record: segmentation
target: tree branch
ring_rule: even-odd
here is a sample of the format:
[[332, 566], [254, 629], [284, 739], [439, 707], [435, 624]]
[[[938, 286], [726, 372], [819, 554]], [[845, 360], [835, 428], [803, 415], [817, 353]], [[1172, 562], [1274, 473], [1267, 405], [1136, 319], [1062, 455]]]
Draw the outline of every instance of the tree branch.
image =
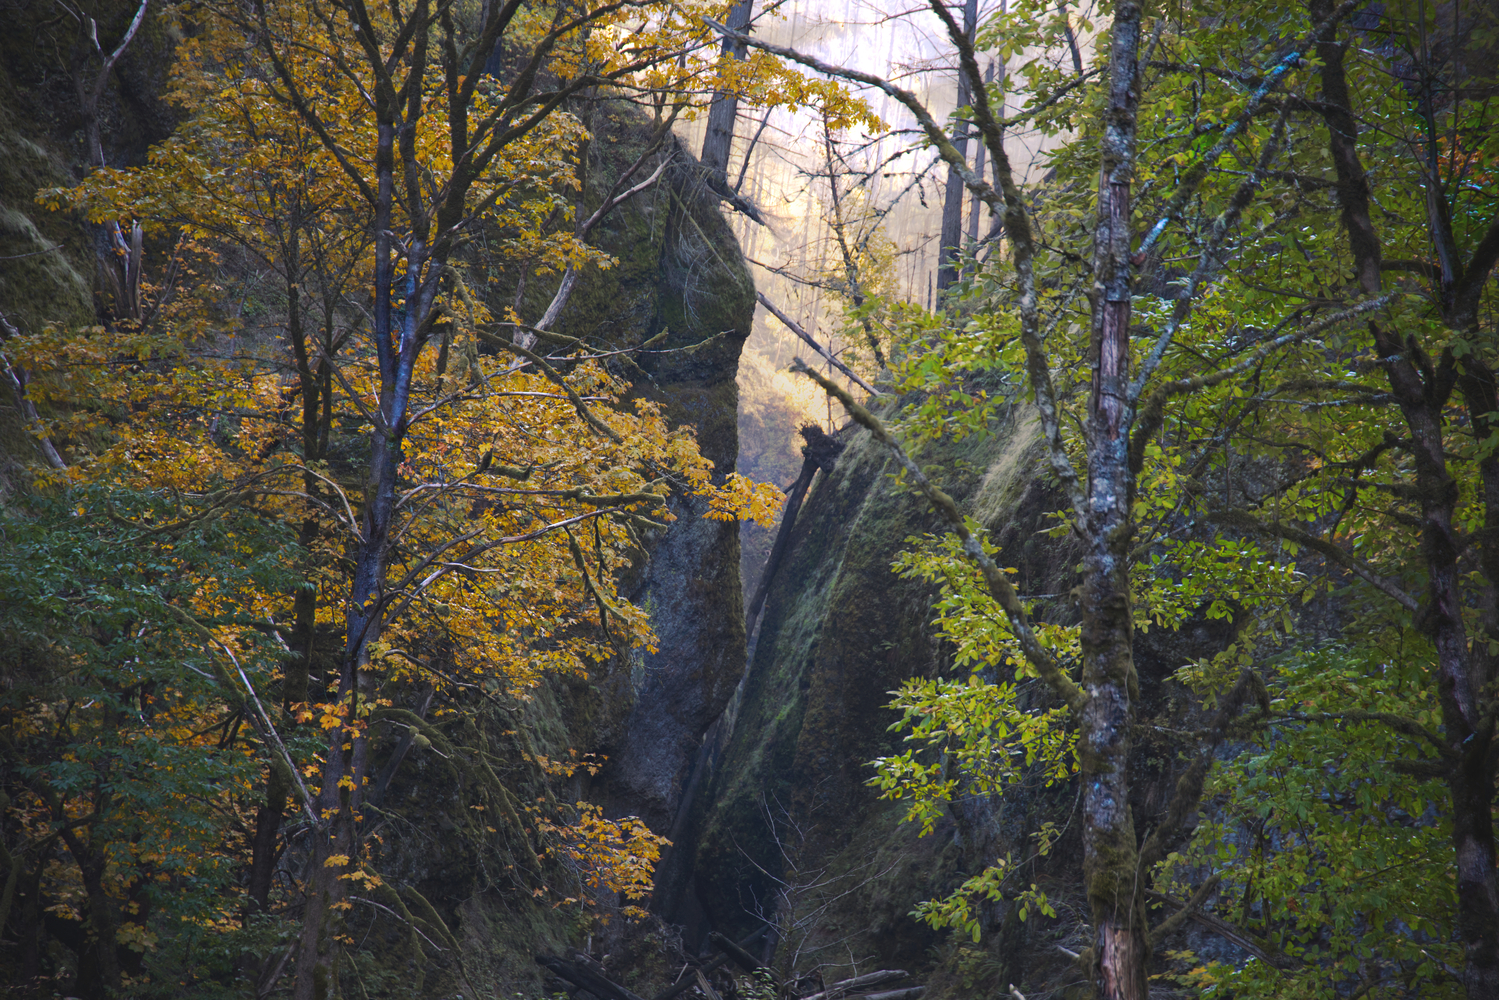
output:
[[1304, 40], [1278, 62], [1265, 76], [1235, 120], [1223, 133], [1216, 144], [1189, 166], [1160, 217], [1142, 241], [1133, 259], [1137, 266], [1142, 263], [1171, 220], [1179, 214], [1191, 199], [1211, 168], [1252, 119], [1265, 99], [1291, 69], [1299, 65], [1305, 52], [1320, 40], [1325, 33], [1349, 13], [1363, 4], [1364, 0], [1344, 0], [1329, 16], [1316, 26]]
[[862, 388], [873, 396], [878, 396], [882, 394], [841, 361], [834, 357], [830, 350], [819, 343], [799, 325], [774, 305], [763, 293], [757, 291], [756, 295], [759, 302], [797, 336], [819, 353], [825, 359]]
[[1209, 519], [1263, 535], [1282, 538], [1310, 548], [1358, 576], [1414, 615], [1420, 614], [1420, 602], [1402, 589], [1393, 581], [1380, 575], [1369, 566], [1331, 542], [1289, 525], [1261, 521], [1245, 511], [1237, 510], [1209, 511]]
[[1057, 697], [1075, 711], [1082, 711], [1089, 699], [1087, 693], [1071, 679], [1053, 656], [1045, 649], [1032, 629], [1021, 601], [1004, 573], [969, 529], [968, 522], [950, 496], [930, 482], [921, 469], [889, 434], [882, 422], [840, 386], [808, 367], [798, 357], [790, 369], [806, 375], [842, 404], [851, 417], [883, 444], [960, 540], [964, 551], [981, 571], [990, 594], [1004, 611], [1024, 655]]

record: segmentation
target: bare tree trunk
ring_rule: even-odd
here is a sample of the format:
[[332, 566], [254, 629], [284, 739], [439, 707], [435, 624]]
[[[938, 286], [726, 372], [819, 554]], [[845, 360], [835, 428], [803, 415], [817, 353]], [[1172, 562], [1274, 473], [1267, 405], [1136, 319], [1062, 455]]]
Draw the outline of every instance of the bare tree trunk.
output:
[[[99, 106], [115, 66], [134, 40], [148, 12], [151, 0], [142, 0], [120, 43], [112, 52], [106, 53], [99, 40], [97, 21], [86, 16], [80, 26], [82, 36], [75, 51], [73, 77], [83, 125], [86, 159], [92, 171], [105, 167]], [[131, 244], [127, 244], [117, 222], [90, 225], [99, 269], [114, 295], [117, 317], [140, 322], [141, 232], [138, 225], [133, 227]], [[83, 74], [97, 57], [99, 68], [87, 80]]]
[[[0, 349], [0, 367], [9, 385], [20, 418], [34, 438], [39, 451], [50, 466], [60, 471], [68, 468], [47, 433], [33, 402], [29, 397], [26, 390], [28, 375], [23, 367], [13, 365], [6, 353]], [[0, 311], [0, 336], [7, 340], [20, 336], [19, 332]]]
[[247, 913], [266, 913], [269, 907], [269, 897], [278, 856], [279, 833], [291, 790], [289, 776], [282, 773], [280, 762], [273, 760], [268, 769], [266, 784], [266, 801], [257, 811], [255, 830], [252, 841], [251, 862], [247, 890], [249, 904]]
[[816, 472], [821, 469], [827, 474], [831, 474], [844, 445], [835, 438], [826, 434], [816, 424], [808, 424], [799, 431], [807, 443], [803, 447], [804, 462], [797, 478], [789, 490], [779, 529], [758, 585], [746, 612], [745, 636], [753, 644], [757, 624], [771, 585], [787, 548], [800, 508]]
[[[710, 106], [700, 160], [709, 173], [710, 183], [717, 189], [728, 190], [727, 173], [737, 115], [737, 95], [726, 92], [716, 92]], [[740, 0], [731, 9], [725, 25], [735, 31], [744, 32], [749, 28], [753, 7], [753, 0]], [[747, 45], [726, 36], [722, 42], [721, 53], [743, 61], [747, 51]]]
[[[967, 229], [967, 238], [970, 243], [976, 244], [979, 239], [979, 226], [982, 201], [976, 193], [971, 196]], [[990, 62], [985, 75], [986, 84], [991, 83], [997, 78], [1003, 83], [1005, 79], [1005, 63], [997, 59]], [[985, 175], [987, 146], [980, 140], [975, 157], [974, 172], [982, 179]], [[994, 111], [1003, 119], [1004, 105], [1002, 98], [999, 105]]]
[[[962, 247], [963, 231], [962, 221], [965, 186], [962, 176], [953, 166], [949, 164], [942, 214], [938, 268], [936, 286], [939, 293], [957, 281], [959, 274], [959, 259]], [[970, 45], [975, 37], [977, 18], [977, 0], [965, 0], [963, 31]], [[972, 89], [967, 73], [959, 72], [956, 108], [961, 109], [970, 105], [973, 98]], [[953, 144], [960, 154], [966, 157], [970, 126], [967, 119], [959, 120], [954, 131]]]

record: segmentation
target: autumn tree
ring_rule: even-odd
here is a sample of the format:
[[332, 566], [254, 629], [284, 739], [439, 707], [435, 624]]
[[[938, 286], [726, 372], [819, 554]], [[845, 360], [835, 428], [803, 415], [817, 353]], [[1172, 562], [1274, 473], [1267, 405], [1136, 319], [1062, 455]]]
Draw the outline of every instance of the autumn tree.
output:
[[[463, 700], [513, 702], [546, 675], [584, 671], [652, 640], [644, 613], [619, 597], [615, 577], [641, 554], [642, 536], [665, 526], [664, 497], [674, 490], [702, 495], [718, 517], [771, 512], [770, 496], [731, 476], [717, 488], [687, 429], [669, 427], [651, 402], [620, 403], [629, 388], [583, 343], [552, 333], [578, 269], [612, 263], [587, 242], [589, 224], [659, 178], [666, 163], [642, 156], [586, 222], [569, 221], [580, 180], [578, 100], [604, 92], [655, 100], [714, 65], [697, 55], [708, 35], [691, 10], [638, 2], [561, 9], [417, 3], [411, 9], [288, 3], [202, 8], [181, 51], [173, 91], [188, 121], [142, 170], [98, 170], [79, 190], [44, 195], [85, 207], [97, 221], [135, 220], [181, 233], [165, 279], [146, 291], [151, 309], [108, 330], [46, 332], [16, 345], [53, 420], [39, 430], [65, 442], [69, 460], [55, 485], [175, 490], [212, 513], [230, 504], [294, 529], [300, 581], [181, 611], [222, 661], [234, 661], [246, 628], [279, 644], [284, 662], [278, 698], [253, 668], [241, 677], [264, 779], [249, 845], [248, 915], [266, 908], [282, 813], [291, 808], [297, 833], [311, 832], [296, 995], [335, 993], [356, 886], [428, 943], [447, 933], [418, 892], [384, 885], [365, 834], [393, 773], [412, 746], [437, 746], [475, 803], [474, 836], [500, 840], [512, 879], [543, 893], [560, 874], [636, 897], [649, 885], [652, 835], [557, 803], [549, 784], [572, 767], [545, 760], [520, 729], [488, 734], [464, 713]], [[480, 279], [525, 270], [565, 274], [545, 316], [492, 315]], [[514, 743], [546, 805], [537, 818], [490, 766], [495, 740]], [[239, 275], [263, 269], [276, 277], [270, 317], [244, 325], [226, 308], [253, 289]], [[780, 100], [840, 100], [852, 114], [868, 114], [835, 87], [809, 82], [781, 89]], [[459, 751], [426, 710], [436, 689], [444, 712], [481, 744]], [[389, 728], [406, 734], [378, 767], [374, 741]], [[430, 693], [409, 709], [395, 700], [412, 688]], [[772, 86], [752, 73], [724, 84]]]

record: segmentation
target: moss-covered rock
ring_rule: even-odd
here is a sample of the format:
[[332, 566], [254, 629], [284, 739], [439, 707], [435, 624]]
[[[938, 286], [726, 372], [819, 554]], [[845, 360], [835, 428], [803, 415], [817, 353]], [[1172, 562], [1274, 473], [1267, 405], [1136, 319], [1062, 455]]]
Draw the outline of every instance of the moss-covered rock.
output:
[[[999, 854], [1025, 844], [1025, 827], [980, 807], [962, 832], [952, 823], [926, 839], [902, 822], [904, 808], [875, 798], [868, 761], [896, 749], [888, 694], [911, 676], [935, 676], [949, 667], [948, 655], [933, 635], [930, 585], [896, 577], [890, 563], [912, 536], [940, 530], [928, 503], [896, 484], [888, 453], [863, 431], [853, 431], [835, 474], [817, 481], [794, 530], [791, 549], [770, 593], [754, 658], [733, 714], [731, 732], [717, 748], [707, 801], [694, 815], [693, 891], [672, 915], [690, 928], [715, 927], [745, 933], [761, 918], [774, 919], [783, 935], [778, 960], [801, 970], [820, 965], [828, 981], [853, 967], [930, 970], [942, 939], [909, 915], [916, 903], [947, 891]], [[1051, 589], [1065, 574], [1066, 554], [1037, 536], [1055, 499], [1037, 472], [1038, 442], [1034, 421], [1016, 408], [985, 438], [935, 445], [919, 458], [926, 467], [943, 470], [942, 487], [991, 529], [1024, 590]]]
[[[669, 162], [660, 182], [606, 216], [592, 236], [616, 261], [610, 268], [590, 267], [581, 275], [558, 332], [618, 348], [651, 344], [649, 349], [619, 361], [621, 375], [633, 383], [632, 395], [660, 403], [673, 424], [691, 426], [720, 479], [733, 470], [738, 449], [736, 373], [739, 353], [753, 323], [754, 287], [735, 236], [702, 186], [697, 162], [669, 135], [663, 153]], [[706, 729], [720, 715], [743, 671], [744, 658], [737, 526], [704, 518], [704, 504], [680, 495], [670, 502], [677, 521], [651, 544], [650, 556], [629, 589], [631, 599], [650, 608], [659, 648], [599, 683], [602, 711], [592, 715], [598, 750], [610, 759], [600, 779], [608, 807], [614, 814], [636, 813], [663, 834], [671, 829], [693, 755]], [[596, 206], [621, 174], [647, 147], [653, 133], [648, 118], [629, 104], [605, 102], [590, 112], [586, 209]], [[524, 313], [540, 315], [556, 286], [539, 281], [522, 296]], [[631, 182], [649, 174], [647, 166]]]

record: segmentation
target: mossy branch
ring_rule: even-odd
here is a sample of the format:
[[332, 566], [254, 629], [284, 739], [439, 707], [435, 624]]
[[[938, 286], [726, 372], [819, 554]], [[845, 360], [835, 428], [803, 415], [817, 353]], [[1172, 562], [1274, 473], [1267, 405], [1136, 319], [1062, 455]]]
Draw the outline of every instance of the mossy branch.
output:
[[[446, 735], [415, 713], [407, 709], [387, 707], [373, 711], [370, 716], [371, 721], [389, 720], [410, 727], [426, 739], [458, 777], [464, 777], [456, 762], [465, 756]], [[536, 874], [541, 875], [542, 864], [525, 834], [525, 827], [516, 810], [515, 798], [490, 767], [482, 751], [473, 755], [479, 764], [475, 770], [480, 783], [499, 802], [506, 821], [512, 828], [516, 836], [525, 846], [527, 858]]]
[[1198, 912], [1207, 899], [1217, 888], [1221, 881], [1222, 875], [1214, 875], [1200, 885], [1183, 907], [1149, 932], [1149, 938], [1152, 943], [1163, 940], [1175, 932], [1191, 917]]
[[[472, 996], [479, 995], [468, 976], [462, 957], [462, 947], [455, 936], [430, 902], [422, 893], [409, 886], [403, 886], [400, 894], [390, 891], [390, 896], [394, 896], [412, 929], [417, 931], [416, 920], [421, 920], [446, 943], [451, 951], [459, 972]], [[414, 915], [404, 903], [409, 900], [418, 912]]]
[[1394, 713], [1358, 711], [1347, 711], [1334, 713], [1280, 713], [1276, 717], [1292, 721], [1335, 724], [1350, 723], [1378, 723], [1402, 735], [1425, 742], [1437, 751], [1445, 768], [1460, 763], [1461, 757], [1451, 747], [1441, 734], [1423, 725], [1415, 719]]

